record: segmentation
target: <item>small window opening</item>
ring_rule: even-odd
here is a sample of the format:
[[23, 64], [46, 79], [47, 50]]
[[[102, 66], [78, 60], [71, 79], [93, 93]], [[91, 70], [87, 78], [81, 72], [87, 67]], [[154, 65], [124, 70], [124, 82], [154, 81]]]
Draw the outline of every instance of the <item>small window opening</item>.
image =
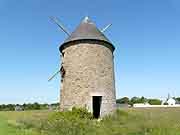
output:
[[100, 112], [101, 106], [102, 96], [94, 96], [92, 97], [93, 103], [93, 114], [94, 118], [99, 118], [100, 116]]
[[65, 74], [65, 70], [63, 66], [62, 65], [60, 69], [61, 77], [61, 83], [63, 81]]

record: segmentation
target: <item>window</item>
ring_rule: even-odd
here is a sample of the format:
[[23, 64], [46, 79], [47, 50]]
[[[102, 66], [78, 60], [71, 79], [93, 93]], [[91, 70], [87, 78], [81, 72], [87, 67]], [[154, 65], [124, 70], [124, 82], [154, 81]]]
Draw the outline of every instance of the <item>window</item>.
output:
[[65, 70], [63, 66], [62, 65], [60, 69], [61, 77], [61, 81], [63, 81], [65, 74]]

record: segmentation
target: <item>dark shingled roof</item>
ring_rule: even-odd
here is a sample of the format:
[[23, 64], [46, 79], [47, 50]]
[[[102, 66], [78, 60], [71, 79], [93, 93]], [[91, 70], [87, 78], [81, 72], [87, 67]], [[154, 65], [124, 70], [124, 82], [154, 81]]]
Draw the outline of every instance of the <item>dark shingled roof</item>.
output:
[[77, 27], [75, 31], [71, 33], [71, 34], [64, 42], [60, 47], [60, 51], [62, 51], [66, 44], [73, 41], [82, 40], [90, 40], [103, 41], [110, 44], [114, 50], [114, 46], [112, 44], [106, 37], [96, 26], [88, 17], [85, 17], [78, 27]]

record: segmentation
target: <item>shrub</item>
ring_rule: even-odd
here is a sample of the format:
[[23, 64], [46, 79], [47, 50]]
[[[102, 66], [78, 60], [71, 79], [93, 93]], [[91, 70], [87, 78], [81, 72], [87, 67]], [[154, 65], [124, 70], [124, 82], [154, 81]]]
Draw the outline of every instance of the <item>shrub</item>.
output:
[[152, 105], [161, 105], [161, 100], [157, 99], [149, 99], [148, 103]]
[[73, 119], [75, 118], [78, 119], [76, 118], [81, 119], [93, 119], [93, 115], [89, 112], [88, 111], [86, 108], [79, 108], [73, 107], [71, 111], [57, 112], [56, 112], [51, 115], [50, 115], [48, 119], [50, 120], [65, 119], [63, 118], [68, 119]]
[[94, 130], [95, 126], [93, 121], [92, 123], [93, 116], [92, 118], [92, 114], [88, 112], [85, 108], [73, 108], [72, 111], [61, 112], [57, 112], [49, 116], [48, 118], [44, 123], [41, 130], [44, 134], [51, 135], [61, 135], [59, 134], [66, 135], [78, 135], [91, 134], [96, 131]]

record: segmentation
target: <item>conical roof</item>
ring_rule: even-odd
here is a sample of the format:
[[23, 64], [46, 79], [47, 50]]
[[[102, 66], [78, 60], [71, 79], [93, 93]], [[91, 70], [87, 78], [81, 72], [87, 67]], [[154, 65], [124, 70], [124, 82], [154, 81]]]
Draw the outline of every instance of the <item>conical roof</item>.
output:
[[60, 51], [62, 51], [62, 50], [66, 44], [73, 41], [82, 40], [90, 40], [88, 39], [94, 40], [98, 40], [103, 41], [110, 44], [110, 46], [111, 44], [114, 50], [114, 46], [112, 44], [106, 37], [96, 26], [89, 18], [90, 17], [85, 17], [80, 24], [76, 29], [75, 31], [71, 33], [71, 34], [64, 42], [60, 47]]

